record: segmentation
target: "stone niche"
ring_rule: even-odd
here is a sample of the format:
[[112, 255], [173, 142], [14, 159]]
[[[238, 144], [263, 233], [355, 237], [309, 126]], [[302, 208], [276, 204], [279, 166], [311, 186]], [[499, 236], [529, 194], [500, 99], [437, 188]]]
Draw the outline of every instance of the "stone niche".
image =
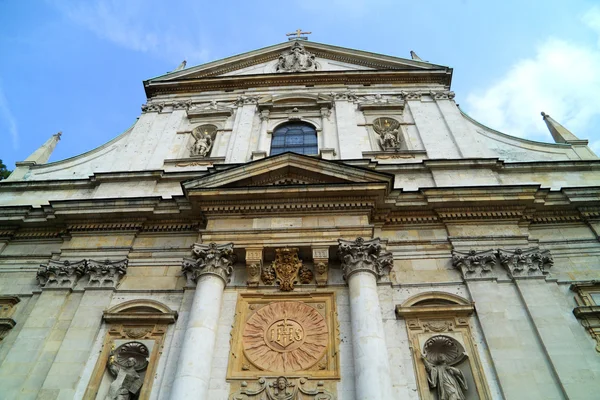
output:
[[421, 399], [430, 400], [463, 399], [468, 400], [491, 399], [476, 346], [473, 341], [469, 321], [474, 311], [474, 304], [454, 294], [442, 292], [427, 292], [412, 297], [396, 307], [397, 317], [405, 319], [412, 351], [414, 365]]
[[[340, 379], [338, 347], [339, 343], [339, 327], [336, 314], [334, 293], [328, 292], [315, 293], [276, 294], [244, 293], [239, 296], [236, 311], [236, 317], [232, 333], [232, 350], [229, 358], [227, 378], [231, 385], [231, 393], [242, 398], [278, 393], [279, 390], [291, 395], [296, 392], [310, 398], [335, 398], [336, 382]], [[282, 386], [287, 385], [284, 389], [278, 389], [278, 385]]]
[[145, 400], [150, 398], [151, 391], [158, 360], [169, 324], [173, 324], [177, 318], [177, 313], [161, 303], [151, 300], [132, 300], [120, 304], [104, 312], [103, 319], [108, 325], [108, 331], [104, 339], [102, 350], [99, 356], [83, 399], [88, 400], [100, 400], [128, 398], [139, 400]]

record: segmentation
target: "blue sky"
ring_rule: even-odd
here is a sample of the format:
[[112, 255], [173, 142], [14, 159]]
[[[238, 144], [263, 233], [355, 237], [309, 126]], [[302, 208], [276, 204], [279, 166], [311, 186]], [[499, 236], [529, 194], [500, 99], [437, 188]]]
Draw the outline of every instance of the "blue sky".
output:
[[408, 58], [411, 49], [424, 59], [454, 68], [453, 90], [461, 107], [472, 116], [491, 127], [509, 134], [541, 141], [552, 141], [540, 116], [542, 109], [600, 152], [600, 5], [596, 1], [562, 0], [531, 1], [429, 0], [425, 2], [390, 0], [215, 1], [98, 0], [64, 1], [59, 0], [37, 1], [0, 0], [0, 157], [12, 170], [15, 161], [23, 160], [54, 133], [61, 130], [64, 134], [51, 159], [55, 161], [76, 155], [101, 145], [127, 129], [135, 120], [145, 99], [142, 81], [174, 69], [185, 58], [191, 66], [285, 41], [285, 34], [299, 28], [314, 32], [309, 38], [318, 42]]

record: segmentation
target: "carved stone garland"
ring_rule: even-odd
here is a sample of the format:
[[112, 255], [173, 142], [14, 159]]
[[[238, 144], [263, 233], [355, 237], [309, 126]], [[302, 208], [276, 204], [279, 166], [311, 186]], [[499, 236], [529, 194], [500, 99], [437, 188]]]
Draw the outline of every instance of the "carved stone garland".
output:
[[204, 274], [211, 274], [216, 275], [223, 279], [226, 283], [229, 282], [231, 274], [233, 270], [232, 266], [235, 261], [235, 256], [233, 253], [233, 243], [221, 245], [214, 243], [207, 244], [209, 245], [194, 244], [192, 251], [193, 259], [184, 258], [182, 270], [185, 277], [187, 286], [193, 286], [200, 276]]
[[274, 379], [267, 380], [267, 378], [262, 377], [257, 380], [259, 387], [256, 389], [250, 389], [245, 381], [241, 389], [230, 396], [231, 399], [238, 400], [242, 400], [256, 398], [272, 400], [295, 400], [304, 399], [327, 400], [335, 400], [335, 396], [326, 390], [325, 391], [323, 381], [319, 381], [315, 389], [309, 389], [305, 386], [307, 382], [307, 378], [298, 378], [292, 379], [284, 376], [281, 376]]
[[358, 271], [365, 271], [372, 272], [378, 278], [388, 275], [393, 263], [393, 258], [391, 253], [387, 252], [382, 252], [382, 248], [379, 237], [368, 241], [360, 237], [353, 241], [338, 239], [339, 244], [338, 253], [342, 262], [342, 266], [344, 277], [347, 280], [349, 276]]

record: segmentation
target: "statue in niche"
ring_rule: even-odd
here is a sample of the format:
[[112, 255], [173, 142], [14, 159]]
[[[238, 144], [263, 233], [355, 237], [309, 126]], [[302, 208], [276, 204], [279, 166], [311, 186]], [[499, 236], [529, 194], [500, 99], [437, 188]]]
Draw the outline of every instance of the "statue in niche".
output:
[[138, 395], [143, 383], [143, 378], [139, 373], [147, 368], [148, 362], [149, 350], [143, 343], [137, 342], [128, 342], [111, 351], [107, 365], [108, 370], [116, 378], [110, 385], [108, 394], [104, 400], [134, 400], [138, 398]]
[[465, 400], [464, 392], [468, 389], [466, 381], [463, 372], [453, 366], [459, 363], [466, 357], [466, 353], [463, 347], [458, 341], [451, 337], [444, 335], [437, 335], [428, 339], [425, 343], [423, 348], [424, 352], [422, 358], [428, 377], [428, 382], [431, 389], [437, 389], [437, 400]]
[[292, 46], [291, 49], [281, 54], [276, 67], [276, 72], [294, 72], [313, 71], [317, 69], [317, 65], [315, 59], [315, 55], [305, 50], [304, 46], [300, 43], [296, 41]]
[[378, 118], [373, 121], [373, 127], [375, 132], [379, 134], [380, 138], [379, 142], [383, 150], [399, 149], [401, 146], [400, 123], [397, 120], [390, 118]]
[[193, 129], [192, 136], [196, 139], [191, 149], [191, 155], [194, 156], [206, 157], [209, 155], [213, 145], [215, 136], [216, 136], [217, 127], [213, 125], [202, 125]]

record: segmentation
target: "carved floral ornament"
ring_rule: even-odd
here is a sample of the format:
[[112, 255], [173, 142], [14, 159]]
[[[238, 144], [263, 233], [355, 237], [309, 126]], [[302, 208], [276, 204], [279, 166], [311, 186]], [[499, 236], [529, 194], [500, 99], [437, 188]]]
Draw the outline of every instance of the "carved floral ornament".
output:
[[45, 288], [73, 288], [78, 281], [85, 275], [89, 275], [89, 280], [86, 287], [115, 287], [121, 278], [126, 274], [128, 262], [127, 259], [112, 261], [107, 259], [102, 262], [84, 259], [76, 262], [72, 262], [67, 260], [62, 262], [51, 260], [46, 264], [42, 264], [37, 271], [36, 278], [41, 286]]
[[537, 247], [531, 248], [508, 250], [501, 249], [495, 250], [492, 249], [483, 251], [469, 250], [468, 252], [452, 251], [453, 266], [462, 270], [464, 278], [484, 278], [491, 275], [495, 268], [499, 265], [505, 268], [511, 278], [528, 277], [536, 276], [543, 277], [549, 273], [548, 268], [552, 267], [554, 263], [553, 258], [549, 250], [541, 250]]
[[192, 253], [193, 258], [184, 258], [182, 270], [187, 282], [186, 285], [191, 287], [197, 281], [199, 277], [205, 274], [212, 274], [218, 276], [228, 284], [236, 257], [233, 252], [233, 243], [219, 245], [213, 242], [207, 245], [197, 244], [193, 244]]
[[393, 257], [391, 253], [382, 251], [382, 247], [378, 238], [367, 240], [360, 237], [353, 241], [338, 239], [339, 244], [338, 251], [339, 256], [342, 261], [342, 268], [345, 280], [356, 272], [363, 271], [367, 271], [373, 273], [378, 279], [388, 275], [393, 263]]
[[308, 389], [307, 378], [288, 378], [284, 376], [280, 376], [276, 378], [270, 379], [263, 377], [257, 379], [258, 388], [250, 389], [245, 381], [241, 384], [242, 388], [229, 397], [233, 400], [257, 399], [266, 400], [297, 400], [304, 399], [327, 400], [334, 400], [335, 396], [331, 393], [325, 390], [323, 381], [317, 381], [315, 389]]

